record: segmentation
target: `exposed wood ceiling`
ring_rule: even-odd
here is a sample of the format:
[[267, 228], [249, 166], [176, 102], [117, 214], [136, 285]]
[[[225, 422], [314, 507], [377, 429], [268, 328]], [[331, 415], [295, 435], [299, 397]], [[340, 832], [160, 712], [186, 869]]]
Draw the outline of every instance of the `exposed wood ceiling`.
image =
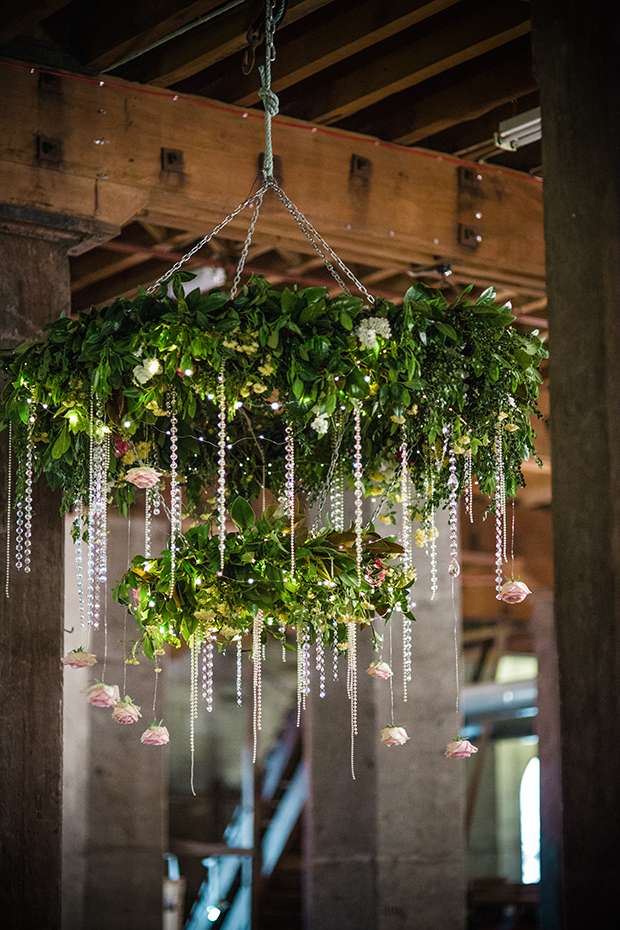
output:
[[[276, 34], [277, 58], [273, 65], [273, 87], [279, 97], [281, 114], [348, 131], [359, 132], [402, 145], [414, 145], [538, 174], [541, 148], [538, 142], [512, 153], [495, 148], [492, 140], [500, 121], [537, 106], [537, 86], [531, 67], [529, 4], [521, 0], [323, 0], [290, 0]], [[241, 63], [248, 50], [247, 29], [260, 15], [262, 0], [194, 0], [8, 0], [0, 11], [0, 55], [89, 75], [102, 73], [243, 106], [260, 107], [258, 65], [264, 54], [264, 44], [256, 48], [256, 65], [245, 75]], [[73, 290], [75, 310], [126, 293], [164, 272], [168, 263], [196, 241], [195, 233], [134, 222], [118, 240], [73, 260]], [[261, 271], [282, 282], [330, 283], [314, 256], [259, 240], [249, 256], [248, 271]], [[411, 275], [383, 265], [356, 269], [366, 285], [394, 298], [409, 285]], [[218, 238], [198, 256], [204, 264], [221, 266], [229, 275], [239, 255], [239, 242]], [[544, 299], [515, 290], [509, 294], [520, 316], [544, 317]], [[427, 283], [459, 286], [432, 273]], [[186, 27], [192, 27], [170, 39], [171, 34]]]

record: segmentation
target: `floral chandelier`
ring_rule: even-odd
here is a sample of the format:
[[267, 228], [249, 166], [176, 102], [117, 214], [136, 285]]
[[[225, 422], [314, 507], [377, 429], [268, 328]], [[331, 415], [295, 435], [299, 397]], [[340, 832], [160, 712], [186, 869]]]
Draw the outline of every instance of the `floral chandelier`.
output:
[[[123, 514], [145, 490], [145, 546], [114, 590], [114, 598], [134, 615], [138, 634], [125, 660], [131, 664], [142, 654], [158, 663], [167, 646], [189, 645], [192, 671], [191, 732], [197, 711], [199, 660], [207, 711], [213, 708], [213, 648], [237, 650], [237, 702], [242, 703], [241, 666], [244, 638], [251, 637], [255, 738], [261, 721], [261, 663], [267, 638], [296, 640], [299, 712], [310, 689], [311, 648], [315, 650], [320, 694], [324, 697], [326, 653], [346, 656], [352, 739], [357, 731], [357, 633], [367, 626], [378, 641], [378, 623], [401, 624], [404, 701], [411, 676], [411, 610], [408, 597], [414, 582], [414, 543], [430, 555], [432, 595], [437, 589], [435, 513], [440, 506], [449, 509], [450, 575], [458, 576], [457, 515], [460, 495], [472, 520], [474, 476], [496, 517], [496, 596], [504, 597], [503, 567], [506, 560], [506, 501], [523, 483], [521, 461], [535, 454], [532, 424], [546, 348], [536, 333], [525, 335], [513, 329], [509, 305], [498, 305], [492, 287], [471, 302], [468, 288], [450, 304], [439, 291], [417, 283], [405, 293], [402, 306], [370, 296], [283, 193], [272, 175], [270, 124], [274, 98], [268, 86], [272, 23], [268, 15], [268, 54], [262, 95], [266, 105], [265, 183], [187, 255], [186, 260], [247, 205], [254, 209], [244, 256], [266, 191], [272, 187], [324, 259], [344, 291], [332, 299], [322, 287], [278, 291], [260, 276], [239, 289], [243, 256], [231, 293], [185, 288], [194, 276], [178, 270], [182, 261], [147, 293], [49, 324], [42, 340], [23, 344], [0, 360], [8, 379], [0, 407], [0, 418], [18, 462], [14, 485], [8, 474], [15, 511], [14, 551], [7, 532], [9, 555], [18, 570], [31, 571], [32, 486], [41, 476], [62, 492], [62, 510], [75, 513], [74, 536], [78, 566], [87, 545], [87, 578], [78, 570], [80, 621], [89, 637], [86, 650], [76, 650], [62, 661], [77, 668], [96, 664], [88, 643], [100, 626], [107, 575], [107, 508], [112, 499]], [[90, 703], [112, 707], [116, 722], [136, 723], [141, 710], [115, 686], [99, 682], [87, 690]], [[151, 553], [151, 522], [164, 509], [170, 518], [170, 543], [162, 554]], [[393, 516], [400, 510], [400, 539], [376, 534], [373, 519]], [[405, 744], [408, 734], [393, 721], [381, 733], [386, 746]], [[167, 743], [168, 731], [155, 721], [141, 739], [148, 744]], [[392, 669], [381, 661], [372, 663], [369, 674], [392, 681]], [[380, 499], [369, 522], [363, 524], [363, 496]], [[353, 490], [354, 521], [345, 527], [344, 497]], [[353, 281], [364, 297], [351, 296], [334, 264]], [[445, 754], [458, 758], [471, 752], [460, 741]], [[316, 516], [311, 527], [299, 502], [301, 496]], [[194, 525], [183, 534], [182, 516], [193, 517]]]

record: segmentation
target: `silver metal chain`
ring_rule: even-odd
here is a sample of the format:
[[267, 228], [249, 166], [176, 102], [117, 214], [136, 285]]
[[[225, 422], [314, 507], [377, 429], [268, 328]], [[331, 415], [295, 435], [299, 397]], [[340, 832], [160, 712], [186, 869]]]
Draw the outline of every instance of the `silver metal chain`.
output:
[[237, 206], [233, 211], [208, 234], [201, 240], [188, 252], [184, 255], [163, 275], [150, 287], [146, 290], [148, 294], [153, 293], [159, 286], [170, 278], [175, 273], [229, 223], [236, 216], [248, 207], [255, 205], [259, 197], [261, 201], [269, 185], [265, 184], [256, 193]]

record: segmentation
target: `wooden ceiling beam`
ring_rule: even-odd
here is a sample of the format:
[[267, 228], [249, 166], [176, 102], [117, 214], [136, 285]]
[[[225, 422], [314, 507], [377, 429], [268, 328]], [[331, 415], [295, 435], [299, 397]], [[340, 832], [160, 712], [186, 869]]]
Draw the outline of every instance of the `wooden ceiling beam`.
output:
[[[53, 107], [42, 104], [37, 74], [22, 66], [15, 68], [0, 65], [5, 92], [0, 99], [0, 202], [96, 219], [122, 227], [134, 219], [203, 237], [244, 199], [256, 178], [260, 154], [264, 149], [264, 125], [259, 113], [157, 90], [133, 85], [116, 78], [109, 84], [64, 76]], [[367, 137], [336, 133], [300, 121], [276, 118], [273, 124], [274, 149], [281, 160], [285, 192], [344, 260], [373, 268], [415, 263], [424, 266], [444, 262], [471, 280], [531, 289], [532, 298], [544, 295], [542, 186], [538, 180], [493, 168], [476, 168], [467, 197], [458, 191], [464, 165], [444, 155], [385, 145]], [[309, 250], [306, 236], [272, 193], [265, 198], [257, 231], [261, 238], [300, 253]], [[56, 161], [37, 160], [33, 135], [58, 141]], [[246, 210], [232, 219], [223, 235], [228, 239], [244, 240], [250, 219]], [[161, 150], [183, 148], [182, 170], [162, 170]], [[470, 224], [480, 228], [480, 239], [469, 245], [462, 241], [459, 224]], [[360, 158], [371, 170], [361, 187], [352, 170]]]
[[33, 28], [46, 19], [69, 4], [73, 0], [20, 0], [20, 3], [5, 3], [0, 11], [0, 44], [3, 44], [20, 35], [28, 34]]
[[[246, 22], [247, 10], [245, 4], [202, 26], [198, 26], [180, 37], [173, 39], [145, 54], [119, 71], [124, 77], [162, 87], [168, 87], [184, 80], [247, 48], [246, 32]], [[289, 0], [283, 26], [288, 26], [333, 1], [331, 0]]]
[[166, 0], [166, 4], [156, 3], [151, 0], [89, 0], [85, 3], [75, 4], [71, 12], [70, 27], [80, 60], [94, 70], [109, 68], [125, 56], [140, 51], [156, 41], [212, 11], [222, 4], [223, 0]]
[[[382, 0], [344, 0], [339, 0], [278, 33], [276, 40], [277, 57], [272, 70], [272, 89], [277, 93], [357, 53], [362, 52], [437, 13], [455, 4], [458, 0], [393, 0], [388, 5]], [[204, 90], [207, 96], [233, 101], [244, 107], [259, 104], [259, 83], [255, 72], [245, 77], [239, 69], [226, 68], [216, 81], [210, 85], [207, 72]]]
[[371, 53], [362, 53], [306, 82], [283, 96], [281, 110], [304, 114], [304, 118], [322, 124], [336, 123], [403, 90], [512, 41], [530, 31], [529, 10], [527, 5], [515, 0], [501, 0], [457, 17], [441, 13], [433, 20], [426, 20], [424, 29], [414, 26], [385, 43], [375, 46]]

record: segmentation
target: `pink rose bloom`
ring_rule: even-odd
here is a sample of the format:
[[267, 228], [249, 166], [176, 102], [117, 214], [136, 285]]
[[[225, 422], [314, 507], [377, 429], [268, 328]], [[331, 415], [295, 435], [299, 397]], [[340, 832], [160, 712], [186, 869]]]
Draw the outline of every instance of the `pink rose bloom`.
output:
[[517, 580], [508, 580], [502, 587], [500, 591], [499, 599], [509, 604], [514, 604], [522, 602], [531, 591], [525, 583]]
[[131, 443], [128, 441], [122, 439], [119, 435], [115, 435], [114, 440], [114, 454], [116, 458], [120, 458], [125, 454], [131, 449]]
[[140, 711], [140, 707], [134, 704], [131, 698], [127, 697], [113, 705], [114, 709], [112, 713], [112, 718], [117, 722], [121, 724], [132, 724], [136, 722], [141, 715]]
[[154, 723], [141, 735], [141, 742], [147, 745], [155, 745], [159, 746], [169, 743], [169, 733], [166, 727]]
[[455, 739], [447, 745], [447, 749], [445, 753], [445, 757], [459, 759], [466, 758], [475, 753], [478, 752], [478, 748], [465, 739]]
[[120, 693], [117, 685], [110, 686], [103, 683], [97, 683], [81, 691], [86, 695], [87, 701], [93, 705], [99, 707], [105, 707], [114, 706], [120, 699]]
[[372, 662], [366, 672], [371, 677], [382, 679], [387, 679], [392, 677], [393, 673], [388, 663], [378, 660]]
[[387, 726], [381, 730], [381, 740], [388, 747], [396, 745], [404, 745], [410, 738], [407, 734], [405, 728], [396, 726]]
[[158, 482], [162, 474], [152, 467], [144, 466], [130, 469], [125, 476], [127, 481], [133, 484], [137, 487], [146, 489], [155, 486]]
[[84, 651], [81, 649], [70, 651], [65, 657], [61, 658], [61, 663], [64, 665], [74, 669], [86, 667], [90, 667], [97, 663], [96, 656], [88, 652]]

